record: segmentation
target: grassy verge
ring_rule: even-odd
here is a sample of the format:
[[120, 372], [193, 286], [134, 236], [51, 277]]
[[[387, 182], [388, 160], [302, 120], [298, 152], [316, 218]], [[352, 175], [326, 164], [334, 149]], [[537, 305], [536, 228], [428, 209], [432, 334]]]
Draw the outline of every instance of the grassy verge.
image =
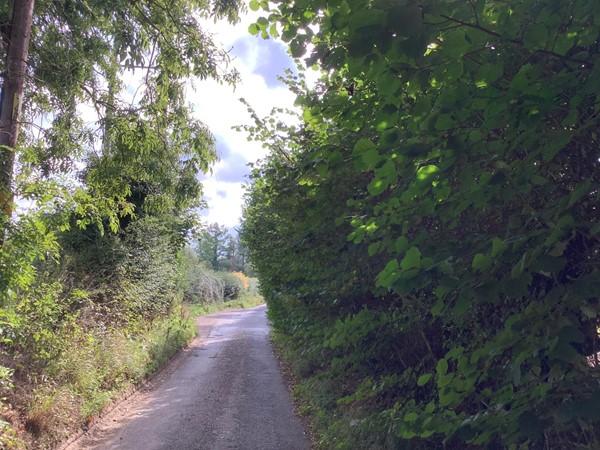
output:
[[305, 348], [298, 348], [290, 336], [274, 330], [271, 335], [275, 351], [278, 355], [289, 382], [293, 399], [298, 413], [302, 418], [311, 436], [312, 448], [322, 450], [370, 450], [394, 448], [402, 448], [385, 431], [384, 418], [368, 405], [358, 405], [341, 400], [348, 392], [352, 381], [340, 376], [326, 363], [315, 365], [312, 357], [307, 357]]
[[0, 448], [31, 449], [53, 448], [83, 426], [89, 425], [112, 402], [160, 368], [194, 337], [196, 332], [193, 315], [187, 307], [177, 306], [168, 316], [158, 319], [135, 331], [118, 328], [108, 329], [104, 328], [86, 329], [75, 327], [63, 331], [61, 338], [64, 343], [64, 348], [59, 357], [49, 362], [39, 377], [32, 378], [26, 370], [16, 373], [15, 387], [9, 398], [9, 405], [22, 405], [7, 408], [1, 413], [5, 420], [0, 435]]

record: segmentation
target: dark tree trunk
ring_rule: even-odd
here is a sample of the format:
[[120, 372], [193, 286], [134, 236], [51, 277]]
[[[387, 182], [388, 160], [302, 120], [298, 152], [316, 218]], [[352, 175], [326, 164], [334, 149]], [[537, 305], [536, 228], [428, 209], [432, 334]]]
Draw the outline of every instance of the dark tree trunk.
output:
[[13, 178], [13, 169], [15, 158], [15, 151], [19, 129], [19, 123], [27, 66], [29, 44], [31, 35], [34, 0], [14, 0], [10, 34], [8, 43], [7, 56], [0, 98], [0, 209], [8, 216], [12, 214], [13, 194], [12, 186]]

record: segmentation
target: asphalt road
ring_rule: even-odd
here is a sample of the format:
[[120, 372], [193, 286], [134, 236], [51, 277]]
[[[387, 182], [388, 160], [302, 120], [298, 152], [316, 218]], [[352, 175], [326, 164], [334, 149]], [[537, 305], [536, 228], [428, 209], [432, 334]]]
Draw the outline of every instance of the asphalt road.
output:
[[269, 342], [265, 306], [260, 306], [249, 310], [220, 312], [199, 319], [200, 334], [191, 345], [153, 385], [136, 398], [124, 402], [80, 439], [65, 448], [70, 450], [81, 449], [166, 450], [223, 450], [227, 449], [254, 450], [298, 450], [310, 448], [302, 424], [294, 414], [289, 395]]

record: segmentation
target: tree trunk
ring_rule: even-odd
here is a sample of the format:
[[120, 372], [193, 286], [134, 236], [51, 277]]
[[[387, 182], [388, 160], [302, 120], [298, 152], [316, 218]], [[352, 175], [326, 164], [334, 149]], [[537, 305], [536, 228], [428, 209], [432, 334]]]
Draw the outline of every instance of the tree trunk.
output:
[[34, 4], [34, 0], [14, 0], [10, 35], [8, 44], [6, 66], [0, 99], [0, 208], [9, 218], [12, 212], [13, 204], [13, 192], [12, 188], [15, 153], [19, 129], [19, 120], [27, 68], [28, 52], [31, 33]]

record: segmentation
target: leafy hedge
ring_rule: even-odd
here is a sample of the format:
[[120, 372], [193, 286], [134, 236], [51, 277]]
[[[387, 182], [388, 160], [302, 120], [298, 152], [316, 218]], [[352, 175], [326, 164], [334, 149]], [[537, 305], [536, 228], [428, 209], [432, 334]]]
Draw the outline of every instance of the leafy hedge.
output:
[[334, 397], [370, 418], [366, 421], [346, 418], [368, 436], [381, 436], [378, 444], [420, 448], [508, 447], [551, 448], [597, 447], [600, 443], [594, 431], [600, 419], [600, 387], [597, 370], [600, 276], [598, 206], [600, 179], [598, 93], [600, 86], [600, 10], [596, 1], [565, 2], [529, 0], [519, 2], [431, 0], [421, 2], [347, 1], [251, 2], [250, 8], [269, 8], [270, 15], [250, 27], [255, 34], [281, 34], [294, 56], [325, 71], [314, 89], [293, 77], [289, 82], [302, 108], [301, 127], [280, 126], [277, 120], [261, 122], [249, 130], [271, 147], [272, 153], [253, 174], [243, 233], [276, 327], [286, 333], [307, 359], [305, 375], [324, 373], [341, 381]]

